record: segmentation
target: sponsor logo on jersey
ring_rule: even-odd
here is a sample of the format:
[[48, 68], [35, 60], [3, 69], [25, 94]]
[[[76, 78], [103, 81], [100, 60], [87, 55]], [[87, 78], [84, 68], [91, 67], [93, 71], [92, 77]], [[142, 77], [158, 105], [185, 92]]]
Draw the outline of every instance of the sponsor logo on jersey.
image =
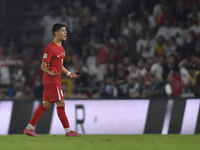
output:
[[59, 57], [62, 55], [66, 56], [65, 55], [65, 52], [63, 52], [59, 55], [56, 56]]

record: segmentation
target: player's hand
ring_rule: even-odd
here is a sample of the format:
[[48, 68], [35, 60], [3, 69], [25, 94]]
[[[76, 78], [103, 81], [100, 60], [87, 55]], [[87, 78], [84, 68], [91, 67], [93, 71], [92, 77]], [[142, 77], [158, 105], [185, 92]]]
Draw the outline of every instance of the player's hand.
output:
[[74, 78], [79, 79], [81, 75], [79, 75], [75, 74], [79, 72], [77, 71], [74, 72], [69, 75], [70, 78]]
[[51, 71], [50, 75], [54, 77], [61, 75], [57, 72], [54, 73], [55, 70], [51, 70]]

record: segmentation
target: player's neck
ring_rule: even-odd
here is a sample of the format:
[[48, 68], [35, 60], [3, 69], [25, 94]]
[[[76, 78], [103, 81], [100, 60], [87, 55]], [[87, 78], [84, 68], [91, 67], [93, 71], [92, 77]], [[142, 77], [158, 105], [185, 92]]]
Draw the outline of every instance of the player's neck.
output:
[[55, 37], [53, 41], [56, 45], [61, 46], [62, 45], [62, 41], [56, 38]]

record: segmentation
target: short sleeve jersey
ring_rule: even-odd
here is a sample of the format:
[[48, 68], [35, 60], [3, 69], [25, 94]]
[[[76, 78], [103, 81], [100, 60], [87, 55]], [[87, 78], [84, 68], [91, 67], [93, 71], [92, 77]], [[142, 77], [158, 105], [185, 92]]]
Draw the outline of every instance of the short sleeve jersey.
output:
[[44, 73], [43, 78], [43, 84], [61, 84], [61, 69], [63, 65], [63, 61], [65, 57], [65, 52], [62, 46], [59, 46], [53, 42], [52, 42], [44, 49], [43, 58], [42, 62], [46, 62], [48, 64], [47, 66], [49, 70], [50, 71], [54, 70], [54, 72], [56, 72], [60, 73], [60, 75], [56, 77], [51, 76], [46, 73]]

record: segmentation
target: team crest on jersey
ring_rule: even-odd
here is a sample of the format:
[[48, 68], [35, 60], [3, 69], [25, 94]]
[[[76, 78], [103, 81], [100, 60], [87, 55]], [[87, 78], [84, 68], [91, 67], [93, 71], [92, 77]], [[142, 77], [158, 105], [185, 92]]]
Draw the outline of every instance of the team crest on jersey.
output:
[[43, 58], [47, 58], [47, 53], [45, 53], [43, 57]]

